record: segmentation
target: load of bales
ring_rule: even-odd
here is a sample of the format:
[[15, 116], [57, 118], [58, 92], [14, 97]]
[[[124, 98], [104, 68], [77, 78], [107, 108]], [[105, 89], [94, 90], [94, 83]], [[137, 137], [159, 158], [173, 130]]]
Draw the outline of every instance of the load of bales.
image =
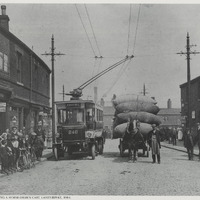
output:
[[160, 125], [162, 123], [157, 115], [160, 109], [156, 104], [158, 103], [152, 98], [147, 96], [132, 94], [126, 94], [128, 95], [123, 95], [116, 97], [115, 95], [112, 101], [113, 105], [115, 109], [115, 112], [113, 124], [113, 139], [122, 138], [126, 130], [128, 120], [130, 119], [132, 120], [136, 120], [140, 121], [140, 130], [144, 137], [146, 138], [147, 134], [152, 130], [152, 124]]

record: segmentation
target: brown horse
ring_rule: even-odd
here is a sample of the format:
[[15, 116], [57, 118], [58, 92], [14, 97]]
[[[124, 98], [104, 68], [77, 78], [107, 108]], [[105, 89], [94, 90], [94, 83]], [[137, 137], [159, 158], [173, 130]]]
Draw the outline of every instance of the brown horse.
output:
[[134, 162], [137, 161], [137, 157], [139, 145], [142, 141], [142, 144], [144, 144], [144, 139], [141, 133], [140, 132], [140, 123], [138, 122], [136, 123], [136, 127], [135, 129], [133, 123], [131, 120], [128, 124], [127, 129], [125, 133], [124, 140], [126, 140], [128, 145], [129, 156], [129, 160]]

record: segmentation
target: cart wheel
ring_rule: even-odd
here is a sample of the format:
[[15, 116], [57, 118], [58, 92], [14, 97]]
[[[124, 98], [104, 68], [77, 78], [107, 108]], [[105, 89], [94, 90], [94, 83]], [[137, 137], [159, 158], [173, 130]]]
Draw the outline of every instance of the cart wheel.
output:
[[58, 151], [57, 146], [54, 146], [54, 156], [56, 161], [58, 161]]
[[150, 150], [148, 143], [147, 145], [147, 157], [149, 157], [149, 148]]
[[123, 157], [124, 156], [124, 152], [122, 140], [120, 139], [119, 149], [120, 151], [120, 156]]
[[68, 155], [72, 155], [73, 151], [72, 152], [72, 147], [68, 147], [67, 151]]
[[100, 155], [104, 154], [103, 153], [103, 141], [101, 139], [98, 144], [98, 150]]
[[143, 157], [145, 155], [146, 149], [143, 148]]

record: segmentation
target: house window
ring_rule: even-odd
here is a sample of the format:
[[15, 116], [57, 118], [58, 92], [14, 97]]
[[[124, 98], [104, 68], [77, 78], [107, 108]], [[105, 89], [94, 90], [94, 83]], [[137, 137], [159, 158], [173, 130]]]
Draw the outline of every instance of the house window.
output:
[[8, 72], [8, 56], [7, 55], [2, 53], [1, 51], [0, 54], [0, 70], [2, 70], [6, 72]]
[[22, 82], [22, 54], [19, 52], [17, 52], [17, 61], [16, 65], [17, 71], [17, 82], [23, 83]]

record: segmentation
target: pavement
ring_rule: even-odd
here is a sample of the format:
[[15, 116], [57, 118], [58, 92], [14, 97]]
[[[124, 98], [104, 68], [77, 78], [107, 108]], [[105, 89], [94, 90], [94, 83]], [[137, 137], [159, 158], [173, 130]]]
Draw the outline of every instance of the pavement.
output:
[[[165, 141], [161, 142], [161, 146], [164, 147], [172, 149], [179, 151], [181, 151], [187, 153], [187, 151], [185, 147], [184, 148], [184, 144], [182, 140], [177, 140], [177, 144], [176, 145], [170, 144], [169, 145], [168, 141]], [[197, 146], [197, 144], [194, 148], [194, 155], [197, 156], [199, 155], [199, 150]]]
[[[36, 161], [35, 164], [37, 167], [37, 163], [38, 164], [45, 161], [49, 158], [53, 156], [53, 154], [52, 149], [48, 148], [47, 148], [43, 150], [43, 155], [41, 159], [41, 161]], [[6, 174], [0, 173], [0, 177], [8, 176]], [[11, 175], [13, 174], [8, 174]], [[0, 164], [1, 166], [1, 162]]]

